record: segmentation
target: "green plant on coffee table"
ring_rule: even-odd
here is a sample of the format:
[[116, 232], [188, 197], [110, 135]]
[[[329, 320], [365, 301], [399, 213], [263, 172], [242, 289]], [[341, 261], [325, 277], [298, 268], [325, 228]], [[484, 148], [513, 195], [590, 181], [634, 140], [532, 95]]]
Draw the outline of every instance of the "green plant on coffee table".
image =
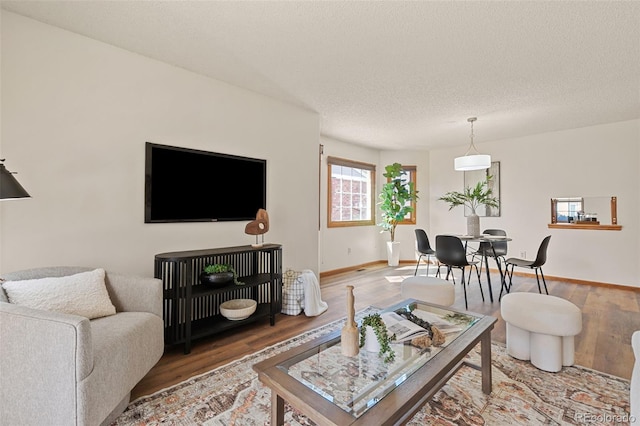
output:
[[203, 272], [206, 274], [215, 274], [220, 273], [229, 272], [233, 273], [233, 280], [234, 284], [239, 285], [244, 285], [244, 282], [238, 281], [238, 277], [236, 272], [233, 266], [229, 264], [209, 264], [204, 267]]
[[370, 314], [364, 317], [361, 324], [360, 333], [360, 347], [363, 347], [365, 343], [366, 333], [366, 326], [372, 327], [379, 343], [380, 343], [380, 350], [379, 355], [384, 357], [384, 362], [392, 362], [395, 358], [395, 353], [389, 344], [396, 338], [395, 334], [389, 336], [386, 326], [378, 312], [373, 314]]

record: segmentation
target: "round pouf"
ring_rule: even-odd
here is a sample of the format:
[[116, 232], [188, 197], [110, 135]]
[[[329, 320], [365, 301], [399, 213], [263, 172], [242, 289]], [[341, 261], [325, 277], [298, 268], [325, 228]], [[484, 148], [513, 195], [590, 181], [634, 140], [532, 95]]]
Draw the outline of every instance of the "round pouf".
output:
[[582, 314], [579, 308], [572, 303], [564, 299], [544, 294], [532, 293], [511, 293], [502, 297], [501, 304], [501, 314], [506, 324], [506, 337], [508, 354], [520, 360], [530, 360], [533, 365], [542, 370], [552, 372], [559, 372], [563, 366], [569, 366], [574, 364], [574, 336], [580, 333], [582, 328]]
[[439, 278], [427, 276], [414, 276], [404, 279], [401, 285], [401, 293], [404, 298], [411, 298], [443, 306], [451, 306], [455, 300], [455, 288], [453, 284], [446, 280]]

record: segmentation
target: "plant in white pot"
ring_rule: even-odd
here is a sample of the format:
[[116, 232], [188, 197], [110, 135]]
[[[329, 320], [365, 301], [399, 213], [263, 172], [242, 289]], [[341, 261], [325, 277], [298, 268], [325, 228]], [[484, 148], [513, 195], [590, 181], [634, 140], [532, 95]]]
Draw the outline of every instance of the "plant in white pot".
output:
[[485, 181], [479, 181], [474, 188], [466, 187], [463, 192], [452, 191], [437, 199], [449, 203], [449, 211], [457, 206], [463, 205], [469, 207], [471, 213], [467, 218], [467, 235], [480, 236], [480, 230], [479, 217], [475, 210], [481, 205], [485, 205], [491, 207], [499, 207], [499, 200], [491, 195], [493, 195], [492, 189], [487, 184], [493, 176], [488, 176]]
[[383, 185], [379, 198], [379, 204], [382, 214], [382, 222], [377, 224], [383, 228], [381, 232], [390, 231], [390, 240], [387, 244], [388, 262], [389, 266], [397, 266], [399, 263], [400, 243], [395, 241], [395, 233], [397, 225], [404, 220], [406, 216], [414, 210], [413, 205], [418, 199], [418, 193], [413, 182], [407, 180], [407, 175], [403, 172], [402, 165], [398, 163], [394, 163], [385, 167], [385, 173], [382, 175], [387, 178], [388, 182]]
[[379, 313], [374, 313], [368, 315], [363, 318], [360, 329], [360, 341], [359, 346], [370, 352], [378, 352], [379, 356], [383, 358], [385, 362], [392, 362], [395, 358], [395, 352], [389, 344], [397, 338], [395, 334], [390, 335], [386, 326]]

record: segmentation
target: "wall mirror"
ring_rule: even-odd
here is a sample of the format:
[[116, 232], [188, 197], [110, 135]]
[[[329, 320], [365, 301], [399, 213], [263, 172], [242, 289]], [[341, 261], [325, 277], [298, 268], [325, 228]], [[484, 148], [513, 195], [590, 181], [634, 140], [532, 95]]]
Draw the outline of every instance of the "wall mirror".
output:
[[622, 228], [617, 223], [617, 197], [600, 196], [602, 197], [559, 197], [551, 199], [551, 220], [549, 228], [597, 229], [618, 230]]
[[[499, 204], [497, 208], [481, 205], [476, 210], [476, 215], [484, 217], [500, 217], [500, 205], [500, 161], [491, 162], [491, 167], [487, 169], [468, 171], [464, 171], [464, 188], [470, 187], [471, 188], [475, 187], [478, 182], [485, 181], [491, 175], [491, 180], [489, 181], [488, 188], [492, 190], [492, 196], [498, 200]], [[465, 216], [468, 216], [472, 213], [469, 207], [465, 206]]]

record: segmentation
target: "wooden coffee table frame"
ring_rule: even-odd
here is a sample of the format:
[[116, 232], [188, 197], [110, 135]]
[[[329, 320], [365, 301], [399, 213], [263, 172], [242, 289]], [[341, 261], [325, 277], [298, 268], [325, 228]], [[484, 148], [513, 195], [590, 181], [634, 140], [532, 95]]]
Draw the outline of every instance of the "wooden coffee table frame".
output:
[[[284, 425], [284, 402], [286, 401], [319, 425], [396, 425], [405, 423], [453, 376], [462, 365], [468, 365], [481, 371], [482, 375], [482, 392], [490, 395], [492, 388], [491, 357], [491, 333], [497, 318], [455, 310], [450, 308], [433, 305], [451, 311], [475, 316], [481, 318], [411, 375], [407, 379], [359, 417], [353, 416], [320, 395], [278, 367], [296, 357], [300, 357], [306, 352], [326, 343], [340, 339], [340, 330], [293, 348], [254, 365], [254, 369], [258, 374], [260, 381], [271, 389], [271, 425]], [[481, 366], [466, 362], [464, 358], [479, 342], [481, 343]], [[432, 304], [410, 299], [387, 309], [395, 310], [412, 303], [430, 305]]]

